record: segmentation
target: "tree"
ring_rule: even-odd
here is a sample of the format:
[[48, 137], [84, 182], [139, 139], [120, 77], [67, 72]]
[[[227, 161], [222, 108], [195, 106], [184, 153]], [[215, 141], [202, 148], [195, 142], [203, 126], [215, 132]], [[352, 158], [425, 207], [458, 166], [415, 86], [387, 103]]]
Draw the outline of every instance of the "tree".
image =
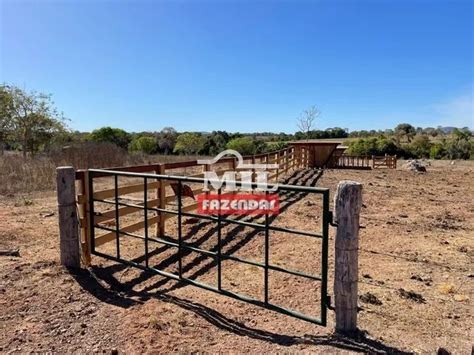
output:
[[3, 99], [10, 102], [12, 131], [14, 137], [21, 145], [24, 158], [28, 151], [32, 156], [42, 147], [43, 147], [56, 135], [65, 130], [65, 119], [55, 108], [51, 99], [51, 95], [47, 95], [35, 92], [28, 93], [14, 86], [2, 86], [2, 93]]
[[157, 137], [159, 149], [165, 154], [169, 154], [170, 153], [174, 150], [176, 142], [178, 135], [177, 131], [172, 127], [165, 127], [158, 133]]
[[452, 133], [454, 137], [455, 140], [460, 141], [469, 141], [472, 136], [472, 132], [466, 127], [461, 129], [455, 128]]
[[432, 144], [429, 139], [428, 135], [417, 135], [414, 139], [409, 148], [415, 157], [428, 158], [430, 155]]
[[237, 151], [243, 155], [250, 155], [255, 153], [257, 148], [257, 147], [254, 141], [249, 137], [238, 137], [240, 138], [235, 138], [229, 141], [226, 146], [227, 149], [232, 149]]
[[408, 143], [410, 143], [413, 137], [415, 136], [416, 132], [415, 128], [411, 125], [407, 123], [404, 123], [397, 125], [394, 130], [394, 132], [400, 142], [400, 139], [404, 137], [406, 138]]
[[309, 133], [314, 124], [314, 122], [319, 115], [320, 115], [320, 112], [315, 105], [314, 107], [314, 105], [303, 111], [299, 118], [297, 120], [297, 125], [301, 132], [305, 133], [306, 135], [306, 139], [309, 139]]
[[225, 149], [228, 142], [230, 138], [228, 133], [224, 131], [214, 131], [206, 137], [206, 141], [202, 150], [203, 154], [210, 155], [216, 155]]
[[122, 148], [126, 150], [131, 140], [130, 134], [123, 130], [118, 128], [106, 127], [102, 127], [102, 128], [95, 130], [89, 135], [88, 140], [99, 142], [108, 142], [113, 143]]
[[154, 137], [146, 136], [140, 136], [134, 138], [129, 145], [129, 150], [132, 151], [138, 151], [142, 152], [146, 154], [151, 154], [156, 151], [157, 143], [156, 145], [156, 140]]
[[0, 88], [0, 155], [3, 155], [8, 136], [11, 134], [13, 127], [13, 99], [9, 91], [7, 86], [3, 85]]
[[185, 154], [189, 155], [193, 154], [197, 154], [204, 148], [205, 138], [201, 134], [197, 133], [192, 133], [189, 132], [181, 134], [177, 137], [176, 143], [174, 148], [174, 152], [180, 154]]

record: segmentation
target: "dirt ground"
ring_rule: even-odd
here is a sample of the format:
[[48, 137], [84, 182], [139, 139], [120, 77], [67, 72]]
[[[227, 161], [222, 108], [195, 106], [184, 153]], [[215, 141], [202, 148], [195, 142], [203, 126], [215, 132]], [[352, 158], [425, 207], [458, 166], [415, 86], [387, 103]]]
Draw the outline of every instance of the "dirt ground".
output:
[[[474, 162], [431, 162], [424, 175], [402, 169], [362, 171], [348, 170], [326, 170], [319, 180], [315, 171], [300, 171], [290, 182], [331, 188], [331, 199], [340, 180], [355, 180], [363, 183], [364, 190], [360, 237], [359, 326], [362, 332], [353, 338], [333, 334], [334, 314], [329, 310], [327, 327], [319, 326], [191, 286], [187, 286], [153, 274], [95, 257], [91, 268], [71, 275], [58, 264], [58, 231], [55, 192], [0, 197], [0, 249], [20, 248], [20, 257], [0, 256], [0, 352], [94, 352], [98, 353], [225, 352], [241, 353], [272, 352], [303, 352], [434, 353], [440, 346], [456, 354], [471, 354], [473, 319], [472, 319], [474, 235]], [[270, 235], [270, 263], [318, 275], [320, 267], [320, 240], [276, 232]], [[270, 276], [270, 301], [318, 317], [319, 313], [319, 282], [271, 271]], [[273, 221], [275, 225], [317, 232], [321, 229], [321, 196], [290, 195], [281, 197], [284, 212]], [[225, 260], [222, 265], [223, 288], [259, 298], [263, 296], [263, 270], [257, 267]], [[263, 233], [232, 225], [223, 228], [223, 252], [257, 261], [263, 261]], [[187, 277], [215, 285], [216, 268], [212, 258], [197, 253], [184, 253], [183, 270]], [[216, 231], [210, 223], [190, 220], [184, 222], [183, 236], [187, 243], [207, 249], [214, 248], [216, 241]], [[173, 273], [177, 267], [176, 250], [153, 244], [150, 248], [150, 264]], [[136, 258], [143, 254], [143, 242], [124, 239], [121, 251], [123, 257]], [[329, 295], [332, 293], [334, 230], [330, 229]], [[114, 245], [107, 244], [102, 251], [114, 253]], [[176, 231], [170, 219], [168, 231]]]

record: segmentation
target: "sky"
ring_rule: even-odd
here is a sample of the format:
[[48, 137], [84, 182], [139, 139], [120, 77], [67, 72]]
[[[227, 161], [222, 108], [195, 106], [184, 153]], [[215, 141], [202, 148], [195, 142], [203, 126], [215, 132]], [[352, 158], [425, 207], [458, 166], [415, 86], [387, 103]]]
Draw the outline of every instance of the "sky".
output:
[[274, 1], [138, 0], [132, 1], [92, 0], [0, 0], [0, 81], [26, 89], [52, 94], [56, 106], [70, 120], [69, 125], [73, 130], [88, 131], [104, 126], [118, 127], [130, 131], [157, 131], [169, 125], [180, 131], [206, 131], [219, 130], [247, 132], [263, 131], [292, 133], [297, 130], [297, 118], [304, 109], [315, 104], [321, 112], [314, 128], [343, 127], [351, 130], [392, 128], [398, 123], [407, 122], [417, 126], [474, 126], [473, 111], [473, 4], [467, 0], [368, 0]]

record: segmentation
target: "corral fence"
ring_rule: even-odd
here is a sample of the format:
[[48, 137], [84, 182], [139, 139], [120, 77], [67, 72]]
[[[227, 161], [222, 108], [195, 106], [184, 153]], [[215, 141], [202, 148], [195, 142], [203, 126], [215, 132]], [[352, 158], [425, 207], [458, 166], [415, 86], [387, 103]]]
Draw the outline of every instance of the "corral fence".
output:
[[371, 156], [365, 155], [367, 156], [349, 155], [344, 154], [334, 158], [334, 168], [343, 169], [375, 169], [379, 168], [384, 167], [391, 169], [396, 169], [397, 165], [397, 159], [396, 155], [392, 156], [388, 155], [382, 156], [377, 156], [373, 155]]
[[396, 169], [397, 165], [397, 159], [396, 155], [392, 156], [386, 154], [385, 156], [372, 156], [372, 168], [375, 169], [379, 168], [384, 167], [391, 169]]
[[[78, 193], [77, 197], [81, 228], [83, 257], [86, 264], [90, 264], [91, 226], [87, 212], [91, 199], [102, 200], [121, 197], [143, 191], [144, 187], [143, 181], [132, 182], [119, 187], [109, 186], [102, 189], [97, 185], [92, 193], [90, 189], [89, 180], [90, 170], [81, 170], [76, 172], [76, 178], [78, 182]], [[159, 164], [113, 168], [107, 170], [135, 173], [144, 173], [160, 175], [177, 175], [192, 178], [202, 178], [207, 171], [214, 171], [219, 178], [228, 171], [239, 171], [238, 160], [234, 157], [226, 157], [213, 164], [199, 164], [197, 160]], [[296, 153], [293, 149], [289, 148], [270, 153], [242, 157], [244, 164], [276, 164], [276, 168], [271, 171], [268, 177], [269, 182], [275, 182], [295, 170], [307, 167], [308, 154], [303, 150]], [[155, 197], [147, 203], [149, 207], [164, 209], [176, 200], [176, 194], [171, 185], [169, 179], [157, 179], [147, 184], [147, 195]], [[166, 222], [172, 215], [163, 213], [159, 213], [147, 221], [149, 227], [155, 226], [156, 235], [161, 236], [166, 235]], [[98, 222], [104, 223], [114, 220], [116, 216], [114, 211], [99, 212], [94, 218]], [[99, 246], [114, 239], [114, 233], [110, 232], [96, 238], [95, 245]], [[138, 212], [137, 208], [130, 206], [124, 206], [117, 212], [121, 217]], [[182, 206], [183, 212], [192, 212], [198, 208], [198, 203], [192, 199]], [[121, 227], [126, 232], [133, 232], [143, 228], [145, 222], [140, 222]], [[192, 184], [190, 187], [193, 195], [195, 196], [203, 192], [203, 184]], [[101, 174], [94, 173], [97, 179]]]
[[[266, 214], [260, 223], [228, 218], [221, 215], [205, 215], [195, 213], [198, 205], [192, 197], [203, 192], [204, 173], [211, 170], [221, 177], [226, 171], [239, 171], [238, 161], [233, 157], [221, 159], [213, 164], [199, 164], [193, 161], [104, 169], [93, 169], [77, 171], [70, 167], [58, 168], [57, 173], [61, 263], [68, 267], [80, 267], [81, 262], [89, 266], [93, 255], [154, 272], [160, 275], [314, 323], [322, 325], [327, 325], [327, 312], [331, 302], [327, 293], [328, 267], [328, 232], [330, 224], [337, 225], [334, 295], [336, 314], [336, 330], [348, 331], [356, 329], [357, 307], [357, 268], [358, 222], [361, 203], [361, 185], [353, 182], [343, 182], [339, 185], [334, 201], [335, 212], [334, 221], [329, 206], [329, 189], [304, 186], [276, 184], [276, 190], [280, 193], [292, 192], [308, 194], [318, 194], [322, 196], [321, 216], [321, 231], [298, 230], [273, 225]], [[320, 315], [318, 319], [272, 303], [268, 297], [268, 274], [270, 270], [277, 271], [320, 282]], [[314, 275], [269, 264], [269, 243], [272, 233], [277, 231], [288, 233], [300, 237], [316, 238], [322, 240], [321, 255], [321, 268], [319, 274]], [[235, 224], [256, 229], [264, 233], [264, 263], [258, 262], [223, 253], [220, 243], [222, 224]], [[262, 268], [264, 272], [264, 287], [262, 299], [255, 299], [229, 291], [222, 287], [222, 263], [226, 259]], [[289, 148], [270, 153], [243, 157], [245, 163], [277, 164], [268, 177], [275, 182], [294, 171], [308, 167], [308, 152], [302, 149]], [[182, 217], [204, 219], [217, 224], [218, 245], [210, 251], [192, 245], [183, 240], [182, 229]], [[182, 271], [183, 251], [194, 251], [215, 259], [217, 270], [217, 287], [185, 277]], [[172, 273], [156, 268], [149, 264], [149, 247], [152, 242], [174, 249], [179, 262], [178, 273]], [[121, 253], [121, 243], [127, 238], [143, 240], [143, 264], [126, 258]], [[167, 221], [171, 219], [177, 223], [178, 239], [174, 240], [167, 235]], [[138, 216], [138, 220], [125, 224], [121, 219], [132, 215]], [[225, 182], [242, 186], [241, 181]], [[108, 246], [107, 251], [101, 250], [102, 246]], [[254, 178], [252, 187], [258, 186]], [[216, 193], [221, 194], [221, 188]]]
[[343, 155], [342, 155], [336, 159], [335, 168], [339, 168], [343, 169], [345, 168], [354, 169], [371, 169], [372, 161], [372, 157], [368, 156]]

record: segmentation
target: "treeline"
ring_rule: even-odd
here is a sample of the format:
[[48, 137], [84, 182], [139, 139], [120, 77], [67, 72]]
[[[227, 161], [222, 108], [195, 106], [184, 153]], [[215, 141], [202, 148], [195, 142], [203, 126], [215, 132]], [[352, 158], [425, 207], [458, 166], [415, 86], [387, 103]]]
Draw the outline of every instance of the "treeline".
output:
[[72, 147], [88, 142], [101, 142], [110, 143], [132, 153], [157, 154], [206, 155], [213, 156], [226, 149], [234, 149], [245, 155], [254, 154], [277, 150], [286, 147], [289, 141], [307, 139], [349, 139], [349, 153], [360, 155], [396, 154], [402, 157], [428, 157], [438, 159], [474, 159], [472, 133], [468, 128], [459, 129], [453, 128], [417, 128], [407, 123], [399, 124], [395, 128], [382, 131], [352, 131], [337, 127], [320, 130], [305, 129], [294, 134], [265, 132], [249, 133], [230, 133], [225, 131], [201, 132], [177, 132], [173, 127], [166, 127], [156, 132], [148, 132], [130, 133], [118, 128], [102, 127], [89, 133], [70, 131], [67, 127], [67, 119], [56, 109], [50, 96], [34, 92], [26, 92], [17, 87], [3, 84], [0, 88], [0, 155], [5, 150], [15, 150], [33, 156], [38, 153], [56, 151], [67, 146]]
[[474, 159], [474, 142], [472, 139], [472, 132], [468, 129], [459, 129], [455, 128], [451, 133], [449, 137], [442, 137], [433, 141], [433, 137], [425, 133], [405, 136], [406, 141], [402, 141], [399, 135], [388, 136], [384, 135], [380, 135], [376, 137], [362, 138], [351, 141], [346, 154], [355, 155], [383, 155], [387, 154], [405, 158], [420, 158], [443, 159]]
[[259, 153], [282, 148], [285, 143], [268, 142], [253, 135], [246, 135], [238, 133], [230, 133], [223, 131], [214, 131], [210, 133], [188, 132], [184, 132], [178, 133], [173, 127], [167, 127], [158, 132], [129, 133], [121, 129], [108, 127], [102, 127], [79, 139], [87, 141], [104, 142], [111, 142], [131, 152], [140, 152], [148, 154], [172, 154], [195, 155], [215, 155], [226, 149], [234, 149], [245, 155]]

